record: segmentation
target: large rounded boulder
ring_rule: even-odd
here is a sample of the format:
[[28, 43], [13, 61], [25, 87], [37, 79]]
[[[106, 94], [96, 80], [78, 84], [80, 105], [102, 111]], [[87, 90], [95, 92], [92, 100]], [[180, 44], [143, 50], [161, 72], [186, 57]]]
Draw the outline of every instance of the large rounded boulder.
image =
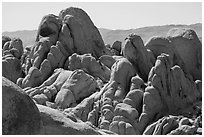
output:
[[19, 87], [12, 82], [7, 79], [3, 77], [2, 78], [2, 134], [19, 134], [17, 135], [24, 134], [41, 134], [42, 129], [41, 120], [40, 114], [38, 109], [34, 103], [26, 93]]
[[[68, 21], [67, 22], [71, 32], [74, 43], [75, 48], [77, 51], [78, 52], [82, 54], [87, 53], [92, 53], [94, 56], [95, 57], [99, 58], [101, 55], [105, 54], [105, 50], [106, 48], [101, 36], [97, 28], [91, 20], [87, 13], [81, 9], [79, 8], [71, 7], [61, 11], [59, 14], [60, 19], [63, 20], [63, 19], [68, 17]], [[84, 41], [84, 43], [80, 43], [80, 41]], [[80, 35], [80, 40], [79, 38]]]

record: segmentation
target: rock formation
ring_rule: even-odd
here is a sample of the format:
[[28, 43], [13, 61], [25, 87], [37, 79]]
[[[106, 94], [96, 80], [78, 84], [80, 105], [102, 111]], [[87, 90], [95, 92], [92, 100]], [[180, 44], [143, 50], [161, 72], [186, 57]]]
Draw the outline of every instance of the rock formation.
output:
[[5, 43], [3, 47], [3, 56], [9, 54], [11, 54], [15, 57], [19, 59], [20, 59], [23, 53], [23, 44], [21, 40], [22, 39], [17, 38], [17, 39], [15, 38]]
[[142, 79], [146, 82], [147, 80], [150, 69], [153, 67], [155, 60], [155, 58], [152, 52], [144, 46], [144, 44], [140, 36], [139, 36], [135, 34], [130, 34], [126, 39], [126, 41], [124, 45], [122, 47], [122, 51], [121, 51], [123, 56], [127, 58], [134, 66], [137, 72]]
[[35, 44], [29, 48], [23, 49], [23, 44], [21, 39], [2, 37], [2, 70], [3, 82], [2, 86], [3, 128], [3, 134], [32, 134], [53, 135], [88, 134], [105, 135], [103, 134], [136, 135], [197, 134], [202, 134], [202, 108], [201, 55], [201, 43], [198, 39], [194, 31], [189, 29], [177, 29], [169, 31], [166, 37], [153, 37], [144, 45], [143, 41], [139, 35], [135, 34], [130, 34], [125, 40], [123, 46], [121, 41], [115, 41], [112, 45], [108, 44], [105, 45], [98, 30], [89, 17], [82, 9], [71, 7], [61, 11], [58, 15], [49, 14], [43, 17], [38, 28]]
[[90, 95], [96, 91], [98, 87], [96, 82], [94, 78], [91, 76], [87, 74], [82, 70], [78, 69], [71, 71], [60, 69], [56, 69], [51, 77], [46, 80], [43, 84], [38, 87], [27, 89], [25, 89], [25, 91], [30, 97], [36, 101], [36, 103], [44, 105], [50, 105], [46, 103], [52, 102], [53, 103], [52, 107], [63, 109], [75, 106], [86, 97]]
[[11, 38], [7, 36], [2, 36], [2, 50], [3, 48], [5, 43], [12, 40], [11, 39]]
[[82, 100], [86, 97], [89, 96], [96, 91], [97, 85], [97, 84], [94, 78], [91, 76], [87, 74], [82, 70], [75, 70], [69, 77], [62, 86], [60, 90], [57, 94], [55, 100], [56, 105], [62, 108], [66, 108], [70, 106], [71, 106], [71, 104], [77, 103]]
[[104, 55], [100, 57], [99, 60], [99, 61], [109, 68], [111, 69], [112, 65], [117, 61], [115, 60], [119, 60], [125, 57], [121, 56], [117, 56], [113, 55], [115, 56], [108, 55]]
[[[119, 133], [119, 130], [115, 130], [115, 125], [116, 127], [119, 121], [115, 123], [115, 116], [119, 115], [120, 117], [120, 108], [124, 106], [123, 105], [121, 106], [118, 105], [121, 104], [128, 93], [130, 89], [130, 83], [131, 79], [136, 73], [133, 66], [132, 65], [127, 59], [123, 58], [123, 59], [116, 61], [112, 67], [112, 71], [110, 80], [108, 84], [100, 91], [103, 92], [104, 92], [101, 99], [102, 104], [101, 109], [102, 112], [99, 121], [99, 127], [103, 129], [110, 130], [118, 134], [128, 134], [130, 129], [131, 131], [129, 132], [134, 132], [131, 130], [133, 130], [130, 124], [126, 126], [128, 126], [127, 132], [125, 131], [121, 133]], [[133, 108], [133, 116], [135, 112], [136, 113], [138, 112]], [[126, 112], [126, 110], [130, 111], [132, 110], [125, 109], [124, 111]], [[130, 113], [132, 113], [132, 112], [127, 112], [127, 114]], [[123, 125], [125, 124], [123, 120]], [[124, 127], [123, 130], [125, 130]]]
[[71, 117], [65, 113], [61, 112], [62, 111], [57, 110], [47, 107], [41, 105], [37, 105], [38, 109], [39, 109], [43, 124], [44, 128], [44, 134], [47, 135], [99, 135], [114, 134], [113, 132], [109, 131], [105, 131], [92, 126], [76, 118]]
[[71, 7], [61, 11], [59, 16], [51, 14], [44, 16], [40, 23], [37, 34], [36, 43], [32, 49], [30, 59], [28, 59], [31, 63], [24, 66], [30, 66], [30, 68], [26, 68], [27, 72], [24, 72], [28, 75], [22, 80], [22, 88], [39, 86], [41, 84], [52, 74], [53, 70], [59, 67], [63, 68], [66, 60], [70, 55], [74, 53], [83, 54], [89, 53], [98, 58], [99, 57], [104, 54], [108, 51], [105, 46], [99, 32], [92, 22], [87, 14], [83, 10], [76, 8]]
[[176, 116], [168, 115], [170, 116], [166, 116], [160, 119], [147, 127], [143, 134], [146, 135], [167, 135], [165, 134], [172, 135], [191, 135], [200, 134], [196, 131], [198, 130], [198, 126], [194, 122], [193, 120], [186, 117], [180, 116]]
[[195, 111], [193, 110], [194, 104], [200, 101], [201, 101], [201, 95], [202, 91], [198, 88], [197, 83], [198, 82], [195, 82], [191, 79], [187, 77], [179, 66], [172, 66], [172, 61], [169, 56], [165, 54], [161, 54], [161, 55], [157, 57], [157, 60], [154, 67], [151, 69], [148, 80], [148, 86], [145, 90], [143, 101], [143, 108], [142, 113], [139, 120], [139, 124], [140, 132], [142, 132], [150, 122], [157, 120], [162, 117], [168, 114], [177, 115], [182, 115], [186, 116], [190, 113], [194, 113]]
[[2, 76], [3, 76], [8, 79], [15, 83], [16, 83], [18, 78], [20, 78], [24, 77], [23, 69], [22, 69], [21, 65], [21, 61], [15, 57], [11, 54], [8, 54], [2, 57]]
[[[114, 131], [112, 132], [119, 134], [119, 132], [117, 132], [113, 129], [116, 125], [110, 123], [115, 123], [113, 119], [115, 114], [119, 115], [119, 116], [123, 115], [123, 113], [128, 115], [129, 117], [128, 113], [132, 113], [131, 114], [132, 117], [136, 117], [133, 115], [138, 112], [137, 111], [134, 107], [133, 109], [132, 107], [133, 111], [129, 110], [122, 105], [123, 106], [119, 107], [119, 104], [121, 104], [127, 95], [130, 88], [133, 89], [138, 86], [138, 88], [140, 87], [139, 82], [141, 84], [140, 80], [134, 80], [137, 85], [137, 86], [132, 86], [130, 85], [131, 79], [135, 74], [134, 68], [130, 62], [126, 59], [124, 58], [114, 63], [112, 67], [112, 71], [110, 81], [99, 91], [101, 92], [96, 92], [87, 98], [86, 98], [79, 104], [76, 107], [65, 109], [64, 112], [70, 115], [70, 114], [75, 116], [85, 122], [91, 123], [93, 125], [100, 128], [101, 129]], [[127, 124], [127, 129], [128, 130], [123, 133], [120, 134], [131, 134], [136, 133], [131, 125], [132, 124]], [[138, 95], [140, 99], [136, 100], [136, 102], [140, 102], [142, 96]], [[125, 109], [125, 112], [121, 111], [120, 112], [121, 107]], [[125, 102], [128, 102], [127, 98]], [[125, 107], [129, 105], [127, 103], [127, 105]], [[115, 107], [115, 112], [114, 110]]]
[[90, 54], [78, 55], [75, 53], [73, 54], [71, 55], [73, 56], [70, 56], [67, 64], [65, 65], [68, 66], [69, 71], [70, 70], [81, 69], [85, 70], [88, 74], [92, 75], [92, 76], [101, 78], [102, 80], [107, 82], [108, 80], [109, 82], [110, 74], [111, 72], [109, 68], [104, 65], [104, 64], [99, 61], [98, 61], [92, 56]]
[[184, 62], [180, 56], [173, 43], [168, 39], [164, 37], [160, 37], [156, 36], [151, 38], [150, 38], [145, 45], [147, 49], [151, 50], [155, 57], [156, 58], [163, 53], [168, 54], [170, 58], [173, 58], [170, 60], [173, 60], [173, 65], [177, 65], [181, 67], [183, 71], [185, 71], [187, 74], [188, 72], [189, 71], [185, 69], [187, 69]]
[[3, 103], [2, 108], [2, 126], [3, 124], [2, 130], [4, 135], [7, 134], [12, 135], [21, 134], [30, 134], [35, 135], [33, 134], [44, 135], [53, 135], [60, 134], [58, 135], [67, 134], [86, 134], [91, 135], [89, 134], [99, 135], [110, 134], [114, 134], [113, 132], [109, 131], [105, 131], [92, 126], [84, 122], [80, 121], [80, 119], [75, 118], [68, 115], [58, 110], [53, 109], [45, 106], [39, 105], [36, 106], [32, 100], [23, 92], [21, 88], [14, 84], [14, 83], [3, 77], [2, 80], [2, 94], [3, 98], [2, 103]]
[[42, 126], [40, 114], [38, 110], [38, 109], [34, 103], [29, 97], [29, 96], [25, 94], [22, 89], [9, 80], [3, 77], [2, 78], [2, 134], [14, 135], [19, 134], [41, 134]]
[[113, 53], [118, 56], [121, 55], [121, 50], [122, 42], [120, 41], [116, 41], [110, 46], [112, 47], [110, 47]]
[[91, 20], [87, 13], [83, 11], [84, 10], [77, 8], [71, 7], [61, 11], [59, 14], [60, 19], [62, 20], [65, 18], [67, 18], [68, 25], [70, 29], [72, 38], [74, 43], [75, 53], [82, 54], [91, 53], [93, 56], [98, 58], [105, 53], [105, 45], [100, 34], [98, 30]]
[[195, 32], [191, 29], [172, 29], [171, 31], [170, 29], [167, 35], [167, 38], [174, 44], [177, 51], [184, 62], [190, 73], [193, 76], [194, 80], [198, 80], [197, 79], [201, 80], [202, 78], [202, 45]]

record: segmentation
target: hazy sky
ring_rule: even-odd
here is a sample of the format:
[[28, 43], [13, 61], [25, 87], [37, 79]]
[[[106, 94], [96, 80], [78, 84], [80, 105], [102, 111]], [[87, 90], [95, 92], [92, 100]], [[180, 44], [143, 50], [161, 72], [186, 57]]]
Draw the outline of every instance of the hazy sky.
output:
[[2, 5], [2, 31], [30, 30], [37, 29], [40, 22], [43, 16], [52, 13], [58, 15], [61, 10], [67, 8], [71, 6], [81, 8], [86, 11], [94, 23], [96, 27], [112, 29], [128, 29], [141, 27], [148, 26], [162, 25], [171, 24], [185, 24], [202, 23], [202, 2], [166, 2], [162, 3], [154, 2], [153, 3], [147, 2], [141, 3], [143, 2], [111, 2], [113, 3], [107, 2], [95, 2], [97, 3], [89, 2], [83, 2], [79, 3], [67, 2], [68, 3], [62, 2], [55, 3], [47, 2], [39, 2], [33, 3], [35, 2], [21, 3], [23, 2], [11, 3], [12, 2], [7, 3], [3, 2]]

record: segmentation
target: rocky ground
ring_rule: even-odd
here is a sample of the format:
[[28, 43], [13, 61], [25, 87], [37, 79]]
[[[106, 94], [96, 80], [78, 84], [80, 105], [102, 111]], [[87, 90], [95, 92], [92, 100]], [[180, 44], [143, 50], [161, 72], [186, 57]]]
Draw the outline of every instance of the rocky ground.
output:
[[93, 23], [88, 15], [82, 9], [71, 7], [61, 11], [58, 16], [50, 14], [43, 17], [39, 25], [35, 44], [31, 47], [24, 48], [21, 39], [2, 36], [2, 134], [44, 134], [48, 135], [59, 134], [79, 134], [83, 135], [88, 134], [105, 135], [103, 134], [138, 135], [164, 135], [168, 134], [177, 135], [185, 134], [196, 135], [202, 135], [202, 54], [202, 45], [194, 30], [188, 29], [170, 29], [166, 37], [153, 37], [145, 44], [140, 36], [136, 34], [129, 34], [125, 40], [124, 44], [120, 41], [116, 41], [111, 45], [105, 45], [101, 36], [97, 28]]

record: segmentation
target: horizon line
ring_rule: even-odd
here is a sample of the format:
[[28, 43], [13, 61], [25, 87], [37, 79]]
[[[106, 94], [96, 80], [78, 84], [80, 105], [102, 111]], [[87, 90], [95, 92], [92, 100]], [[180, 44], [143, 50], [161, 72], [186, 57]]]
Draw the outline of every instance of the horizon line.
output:
[[[157, 27], [164, 26], [179, 25], [189, 25], [187, 26], [198, 24], [202, 24], [202, 22], [196, 22], [198, 23], [184, 24], [171, 24], [173, 23], [169, 24], [159, 25], [146, 26], [134, 28], [124, 29], [112, 29], [101, 27], [97, 27], [97, 29], [106, 29], [111, 31], [120, 30], [128, 30], [137, 29], [149, 27]], [[24, 30], [20, 30], [6, 31], [2, 31], [2, 33], [16, 32], [21, 31], [34, 31], [39, 29], [26, 29]]]

